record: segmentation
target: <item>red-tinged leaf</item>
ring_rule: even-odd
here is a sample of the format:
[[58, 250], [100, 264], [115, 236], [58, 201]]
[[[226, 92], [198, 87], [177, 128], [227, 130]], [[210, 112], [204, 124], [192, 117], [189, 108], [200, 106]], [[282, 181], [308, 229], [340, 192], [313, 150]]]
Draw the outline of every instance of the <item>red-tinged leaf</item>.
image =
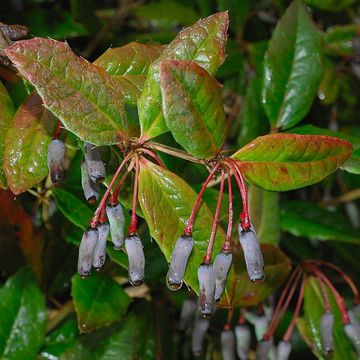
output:
[[[142, 159], [139, 181], [139, 202], [145, 219], [149, 227], [151, 236], [155, 239], [168, 261], [170, 257], [176, 241], [183, 232], [197, 196], [193, 189], [183, 180], [175, 174], [148, 161]], [[251, 283], [246, 272], [243, 254], [239, 245], [235, 246], [234, 261], [229, 276], [226, 291], [220, 303], [221, 307], [249, 305], [255, 305], [262, 301], [284, 281], [290, 268], [289, 260], [277, 247], [264, 243], [262, 247], [264, 253], [266, 280], [264, 284], [257, 284]], [[194, 247], [190, 257], [185, 275], [185, 282], [197, 292], [198, 288], [197, 270], [203, 259], [208, 243], [213, 217], [211, 211], [204, 202], [200, 207], [195, 220], [193, 236], [194, 240]], [[219, 252], [225, 238], [223, 228], [218, 228], [214, 244], [213, 257]]]
[[0, 188], [7, 189], [7, 183], [5, 175], [3, 168], [3, 160], [5, 145], [5, 140], [14, 114], [14, 110], [12, 102], [6, 89], [4, 85], [0, 81]]
[[262, 244], [261, 246], [264, 258], [265, 268], [265, 281], [262, 283], [255, 283], [250, 281], [246, 270], [243, 253], [238, 241], [234, 241], [233, 256], [233, 264], [228, 274], [226, 288], [218, 306], [226, 308], [245, 306], [253, 306], [258, 304], [264, 300], [282, 284], [284, 283], [291, 269], [291, 263], [288, 257], [276, 246], [269, 244]]
[[11, 128], [9, 129], [5, 144], [4, 161], [4, 169], [9, 187], [14, 194], [19, 194], [31, 188], [45, 178], [48, 174], [47, 159], [48, 145], [51, 140], [50, 129], [56, 125], [57, 121], [51, 113], [43, 107], [41, 99], [36, 93], [27, 99], [20, 107], [15, 115]]
[[117, 76], [128, 75], [142, 75], [146, 76], [151, 63], [161, 55], [165, 47], [164, 45], [159, 45], [143, 44], [136, 42], [132, 42], [124, 46], [116, 48], [110, 48], [103, 53], [94, 63], [96, 65], [104, 69], [111, 75]]
[[5, 276], [9, 275], [17, 268], [13, 266], [15, 264], [19, 266], [24, 265], [21, 261], [22, 257], [30, 265], [37, 276], [39, 280], [41, 276], [42, 266], [43, 238], [36, 230], [29, 215], [25, 212], [21, 205], [20, 201], [16, 200], [12, 194], [8, 191], [0, 190], [0, 226], [1, 230], [0, 241], [0, 261], [2, 265], [2, 270]]
[[165, 49], [161, 57], [150, 66], [143, 92], [138, 101], [139, 117], [142, 135], [143, 138], [151, 138], [159, 135], [167, 131], [167, 129], [162, 112], [162, 105], [161, 92], [159, 80], [159, 65], [161, 60], [168, 60], [173, 59], [178, 60], [193, 61], [202, 67], [211, 74], [214, 74], [218, 67], [223, 63], [225, 56], [225, 47], [229, 20], [227, 12], [220, 12], [200, 20], [195, 24], [181, 31], [177, 36]]
[[226, 136], [226, 123], [225, 114], [222, 102], [219, 83], [213, 78], [201, 67], [195, 63], [175, 60], [161, 61], [160, 68], [160, 78], [162, 94], [163, 111], [166, 124], [177, 142], [182, 145], [185, 150], [194, 156], [201, 158], [208, 158], [213, 157], [220, 151]]
[[271, 191], [286, 191], [310, 185], [320, 181], [333, 172], [352, 154], [352, 146], [348, 141], [334, 137], [313, 135], [277, 134], [270, 135], [259, 137], [235, 153], [232, 157], [237, 160], [244, 175], [249, 182], [255, 185]]
[[54, 113], [63, 123], [65, 127], [85, 141], [98, 145], [104, 145], [117, 143], [127, 137], [128, 125], [125, 114], [123, 99], [120, 95], [121, 91], [115, 81], [102, 69], [75, 55], [66, 43], [48, 39], [34, 38], [30, 40], [19, 41], [6, 49], [6, 53], [22, 75], [36, 88], [43, 100], [44, 106]]

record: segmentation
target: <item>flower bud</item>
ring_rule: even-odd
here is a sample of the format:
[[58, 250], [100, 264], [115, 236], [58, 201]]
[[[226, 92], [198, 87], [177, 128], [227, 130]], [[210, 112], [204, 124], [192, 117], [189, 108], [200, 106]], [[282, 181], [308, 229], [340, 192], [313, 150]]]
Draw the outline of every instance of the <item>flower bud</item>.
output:
[[213, 266], [210, 264], [202, 264], [198, 269], [199, 293], [198, 304], [198, 308], [201, 314], [205, 317], [211, 317], [214, 312], [214, 305], [215, 283], [215, 276]]
[[179, 324], [178, 326], [179, 330], [183, 331], [187, 329], [194, 317], [197, 307], [196, 301], [193, 299], [186, 299], [183, 303], [181, 311]]
[[196, 356], [200, 356], [203, 350], [203, 346], [205, 335], [209, 327], [209, 319], [201, 317], [202, 316], [196, 316], [195, 318], [195, 322], [192, 334], [192, 351], [195, 357]]
[[360, 356], [360, 326], [354, 323], [349, 323], [344, 326], [345, 333], [352, 342], [357, 352], [358, 356]]
[[88, 170], [88, 173], [91, 179], [92, 180], [96, 182], [100, 183], [104, 180], [106, 176], [106, 172], [104, 164], [101, 159], [100, 149], [91, 144], [85, 142], [84, 147], [85, 159]]
[[250, 346], [251, 338], [251, 333], [249, 327], [246, 325], [237, 324], [235, 327], [236, 344], [236, 348], [237, 354], [240, 360], [247, 360], [248, 358], [248, 354]]
[[194, 242], [191, 236], [182, 235], [176, 242], [175, 247], [172, 253], [169, 266], [169, 270], [167, 276], [167, 283], [168, 287], [172, 290], [176, 290], [180, 289], [183, 283], [183, 279], [189, 257], [191, 253], [193, 246]]
[[263, 338], [263, 336], [265, 333], [268, 327], [269, 321], [265, 313], [264, 315], [259, 315], [254, 318], [254, 324], [256, 337], [258, 341]]
[[289, 356], [291, 352], [292, 346], [290, 341], [280, 341], [277, 348], [277, 355], [276, 359], [279, 360], [288, 360]]
[[111, 239], [114, 245], [114, 249], [120, 249], [124, 241], [125, 237], [124, 230], [125, 224], [125, 220], [123, 210], [121, 205], [117, 204], [116, 206], [110, 205], [106, 206], [106, 213], [109, 221], [110, 227]]
[[65, 146], [62, 141], [58, 139], [53, 139], [50, 143], [48, 147], [48, 151], [47, 162], [50, 174], [51, 180], [54, 184], [60, 184], [64, 179], [64, 166], [65, 150]]
[[98, 230], [95, 228], [88, 228], [84, 233], [80, 243], [79, 251], [78, 264], [78, 271], [81, 277], [85, 277], [89, 275], [92, 267], [93, 257], [94, 252], [99, 236]]
[[331, 312], [327, 312], [322, 315], [320, 322], [320, 333], [321, 337], [322, 347], [324, 353], [327, 354], [333, 351], [334, 349], [333, 331], [334, 323], [334, 316]]
[[269, 353], [273, 345], [273, 338], [271, 338], [267, 340], [262, 340], [257, 343], [256, 356], [256, 360], [268, 360], [269, 356]]
[[264, 263], [261, 249], [259, 241], [255, 233], [252, 229], [246, 231], [242, 229], [241, 224], [239, 224], [238, 230], [240, 243], [243, 250], [244, 255], [248, 274], [251, 281], [264, 280], [265, 276], [264, 271]]
[[85, 161], [81, 161], [81, 179], [82, 187], [84, 194], [85, 197], [88, 202], [92, 204], [96, 202], [98, 200], [99, 196], [99, 185], [90, 179], [89, 175], [88, 174], [87, 167]]
[[226, 252], [221, 251], [215, 258], [213, 268], [214, 266], [215, 278], [215, 301], [219, 301], [224, 291], [226, 282], [227, 275], [231, 266], [232, 262], [232, 255], [230, 252]]
[[235, 349], [235, 337], [233, 332], [230, 328], [229, 330], [223, 330], [221, 333], [221, 347], [222, 359], [225, 360], [236, 360]]
[[106, 256], [106, 245], [109, 232], [109, 225], [106, 223], [102, 223], [97, 226], [98, 232], [98, 241], [97, 241], [93, 256], [93, 266], [98, 269], [99, 269], [105, 264]]
[[125, 240], [125, 248], [128, 256], [129, 262], [129, 271], [128, 269], [130, 282], [133, 286], [139, 286], [143, 284], [144, 278], [145, 257], [144, 256], [143, 247], [140, 238], [136, 235], [129, 235]]
[[356, 305], [348, 311], [348, 314], [350, 319], [352, 323], [356, 323], [356, 324], [360, 325], [360, 304]]

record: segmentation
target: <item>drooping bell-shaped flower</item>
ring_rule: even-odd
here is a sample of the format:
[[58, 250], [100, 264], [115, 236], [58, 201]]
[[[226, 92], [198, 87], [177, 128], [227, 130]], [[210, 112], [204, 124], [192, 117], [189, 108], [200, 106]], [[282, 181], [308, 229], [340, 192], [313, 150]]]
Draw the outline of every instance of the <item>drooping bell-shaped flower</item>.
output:
[[179, 325], [178, 324], [178, 329], [182, 331], [185, 331], [193, 320], [197, 309], [197, 304], [195, 300], [193, 299], [186, 299], [183, 303], [181, 311]]
[[88, 276], [91, 270], [93, 262], [93, 256], [94, 252], [99, 236], [98, 230], [95, 228], [88, 228], [84, 233], [81, 240], [79, 249], [78, 264], [78, 272], [80, 276], [84, 277]]
[[328, 354], [334, 350], [333, 328], [334, 326], [334, 317], [333, 313], [329, 312], [325, 312], [322, 316], [320, 322], [320, 331], [323, 353]]
[[144, 279], [145, 258], [144, 256], [143, 247], [140, 238], [136, 235], [129, 235], [125, 240], [125, 247], [128, 257], [129, 263], [129, 267], [128, 272], [130, 281], [133, 286], [139, 286], [143, 283]]
[[116, 206], [110, 205], [106, 206], [106, 213], [109, 221], [110, 227], [111, 239], [114, 245], [114, 249], [120, 249], [124, 241], [125, 237], [124, 229], [125, 225], [125, 220], [123, 210], [121, 204], [114, 205]]
[[89, 143], [84, 143], [85, 162], [86, 162], [88, 173], [91, 179], [92, 180], [99, 183], [103, 181], [105, 179], [106, 175], [106, 171], [105, 166], [101, 158], [100, 149], [96, 147], [96, 146]]
[[244, 254], [246, 266], [249, 277], [251, 281], [261, 281], [265, 278], [263, 257], [259, 241], [254, 230], [252, 228], [249, 230], [243, 230], [243, 229], [240, 223], [238, 228], [239, 236], [239, 240]]
[[237, 356], [238, 356], [240, 360], [247, 360], [248, 358], [248, 354], [250, 346], [251, 338], [251, 334], [250, 330], [248, 326], [244, 324], [239, 324], [235, 326], [236, 346]]
[[98, 269], [99, 269], [105, 264], [106, 256], [106, 246], [107, 240], [109, 233], [109, 225], [106, 223], [102, 223], [97, 226], [98, 232], [98, 241], [97, 241], [93, 256], [93, 266]]
[[273, 338], [269, 338], [271, 339], [263, 340], [262, 340], [257, 343], [256, 356], [256, 360], [268, 360], [269, 356], [269, 353], [273, 345]]
[[232, 256], [231, 252], [226, 252], [221, 251], [215, 258], [213, 266], [214, 267], [215, 277], [215, 301], [219, 301], [224, 291], [226, 282], [227, 275], [230, 269], [232, 262]]
[[290, 341], [285, 341], [283, 340], [279, 342], [277, 349], [277, 355], [276, 359], [279, 360], [288, 360], [290, 354], [292, 349], [292, 345]]
[[183, 279], [188, 261], [190, 255], [194, 244], [192, 236], [182, 235], [177, 240], [173, 251], [171, 257], [169, 266], [169, 270], [167, 276], [167, 283], [168, 287], [172, 290], [177, 290], [181, 288], [183, 283]]
[[92, 204], [96, 202], [98, 200], [99, 196], [99, 187], [98, 183], [95, 182], [90, 179], [85, 161], [81, 161], [81, 179], [82, 187], [84, 194], [85, 197], [88, 202]]
[[360, 326], [354, 323], [349, 323], [344, 326], [345, 333], [352, 342], [357, 352], [358, 356], [360, 356]]
[[203, 317], [211, 317], [215, 311], [214, 306], [215, 298], [214, 300], [215, 290], [215, 276], [213, 266], [210, 264], [202, 264], [198, 269], [199, 293], [198, 304], [198, 308]]
[[356, 324], [360, 325], [360, 304], [357, 304], [348, 311], [348, 314], [350, 319], [352, 323], [356, 323]]
[[222, 359], [225, 360], [234, 360], [236, 359], [235, 350], [235, 338], [234, 333], [231, 328], [226, 330], [221, 331], [221, 347]]
[[209, 319], [205, 318], [201, 316], [196, 316], [195, 318], [195, 322], [192, 334], [192, 351], [194, 355], [195, 356], [200, 356], [203, 350], [205, 336], [210, 324]]
[[64, 168], [65, 150], [65, 146], [62, 141], [58, 139], [53, 139], [50, 143], [48, 147], [48, 151], [47, 162], [51, 179], [54, 184], [60, 184], [64, 179]]
[[268, 327], [269, 321], [269, 320], [265, 313], [261, 314], [263, 315], [258, 315], [255, 317], [254, 318], [254, 322], [255, 332], [257, 340], [258, 340], [262, 339]]

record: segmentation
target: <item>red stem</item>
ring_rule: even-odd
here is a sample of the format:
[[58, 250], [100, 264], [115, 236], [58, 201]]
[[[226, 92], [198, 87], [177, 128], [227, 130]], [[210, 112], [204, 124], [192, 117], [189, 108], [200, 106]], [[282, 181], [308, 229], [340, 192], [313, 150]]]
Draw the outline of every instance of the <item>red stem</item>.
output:
[[133, 198], [132, 211], [129, 229], [129, 231], [128, 229], [129, 235], [133, 235], [136, 233], [137, 229], [137, 219], [136, 210], [137, 200], [138, 188], [139, 168], [139, 160], [140, 159], [136, 158], [135, 171], [134, 185], [133, 194]]
[[318, 277], [319, 280], [322, 293], [325, 304], [325, 310], [326, 312], [330, 312], [331, 310], [331, 305], [329, 299], [328, 293], [325, 287], [325, 285], [322, 279]]
[[302, 303], [303, 301], [304, 293], [305, 275], [303, 275], [300, 289], [298, 297], [298, 299], [294, 313], [290, 323], [283, 337], [283, 341], [290, 341], [295, 324], [300, 312]]
[[194, 205], [192, 212], [188, 221], [188, 225], [185, 227], [184, 232], [185, 235], [190, 236], [192, 235], [193, 227], [194, 220], [200, 204], [201, 200], [202, 197], [205, 191], [208, 184], [214, 176], [214, 175], [219, 168], [221, 163], [217, 163], [212, 170], [203, 185], [202, 188], [199, 193]]
[[52, 137], [53, 140], [58, 139], [60, 136], [61, 131], [62, 127], [62, 122], [59, 120], [58, 119], [57, 125]]
[[206, 264], [210, 264], [211, 260], [211, 256], [213, 249], [216, 232], [219, 218], [221, 203], [223, 195], [224, 185], [225, 180], [224, 171], [222, 171], [221, 176], [220, 191], [219, 195], [216, 209], [215, 213], [211, 232], [208, 246], [205, 257], [204, 258], [204, 263]]
[[165, 168], [165, 164], [162, 161], [154, 152], [149, 149], [145, 148], [141, 148], [141, 151], [149, 155], [157, 162], [160, 167]]
[[133, 167], [133, 162], [128, 168], [117, 185], [113, 193], [110, 198], [110, 201], [111, 205], [116, 206], [118, 203], [118, 199], [120, 191], [121, 188], [124, 182], [125, 182]]
[[99, 221], [101, 223], [106, 223], [107, 219], [106, 215], [106, 211], [105, 207], [103, 208], [102, 209], [100, 214]]
[[328, 286], [333, 295], [341, 313], [342, 319], [343, 324], [345, 325], [351, 322], [351, 321], [347, 313], [343, 298], [342, 297], [336, 289], [328, 278], [319, 270], [313, 267], [308, 268], [320, 279]]
[[358, 289], [352, 280], [344, 271], [334, 264], [331, 263], [323, 260], [310, 260], [307, 262], [322, 265], [324, 265], [338, 272], [349, 286], [351, 289], [354, 295], [354, 302], [355, 304], [359, 304], [360, 300], [360, 295]]
[[232, 186], [230, 173], [228, 171], [228, 192], [229, 198], [228, 225], [225, 243], [223, 245], [222, 250], [225, 252], [229, 252], [231, 248], [231, 238], [233, 222], [233, 211]]
[[118, 168], [115, 173], [105, 193], [96, 210], [90, 222], [90, 226], [94, 228], [96, 227], [99, 221], [99, 217], [101, 213], [102, 209], [105, 209], [107, 200], [109, 196], [111, 190], [113, 186], [123, 167], [133, 154], [132, 152], [127, 154]]

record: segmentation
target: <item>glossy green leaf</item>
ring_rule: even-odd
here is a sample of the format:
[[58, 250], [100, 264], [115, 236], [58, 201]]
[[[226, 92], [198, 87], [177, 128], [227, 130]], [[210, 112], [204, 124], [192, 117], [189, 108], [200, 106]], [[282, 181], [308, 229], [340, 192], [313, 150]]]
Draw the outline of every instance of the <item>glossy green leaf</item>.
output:
[[41, 359], [56, 360], [68, 349], [74, 345], [79, 334], [75, 314], [69, 317], [61, 324], [45, 338], [45, 345], [40, 354]]
[[45, 335], [46, 312], [44, 299], [39, 288], [35, 277], [30, 269], [24, 268], [6, 282], [0, 290], [0, 357], [7, 360], [30, 359], [35, 359], [38, 352], [44, 341]]
[[322, 36], [315, 26], [305, 6], [299, 1], [295, 1], [289, 7], [277, 25], [270, 41], [265, 60], [265, 65], [263, 95], [263, 104], [273, 129], [281, 128], [286, 129], [291, 127], [300, 121], [308, 112], [316, 95], [317, 89], [322, 77]]
[[123, 316], [131, 302], [130, 298], [125, 292], [120, 285], [110, 278], [95, 273], [83, 280], [77, 273], [72, 280], [72, 296], [78, 320], [78, 325], [81, 332], [91, 332], [98, 328], [109, 325], [118, 320]]
[[342, 10], [356, 2], [358, 0], [305, 0], [305, 3], [309, 5], [313, 6], [322, 10], [331, 11], [337, 12]]
[[353, 228], [349, 220], [337, 212], [330, 211], [320, 207], [310, 202], [300, 201], [288, 201], [281, 204], [281, 210], [280, 223], [283, 231], [287, 231], [296, 236], [301, 236], [321, 240], [329, 240], [345, 242], [360, 243], [360, 230]]
[[333, 172], [351, 155], [352, 149], [351, 144], [346, 141], [335, 137], [307, 135], [284, 134], [275, 134], [259, 137], [235, 153], [232, 157], [237, 160], [244, 175], [249, 182], [255, 185], [271, 191], [286, 191], [310, 185], [318, 182]]
[[161, 61], [160, 68], [160, 79], [162, 95], [163, 112], [166, 124], [177, 142], [182, 145], [186, 151], [196, 157], [203, 158], [208, 158], [213, 157], [220, 151], [226, 136], [226, 122], [224, 110], [218, 82], [214, 79], [201, 67], [195, 63], [173, 60]]
[[351, 24], [347, 25], [341, 25], [335, 26], [328, 28], [325, 34], [325, 49], [326, 53], [330, 55], [345, 56], [352, 56], [354, 52], [354, 43], [353, 41], [357, 35], [359, 29], [359, 25]]
[[44, 106], [54, 113], [63, 123], [65, 127], [85, 141], [98, 145], [104, 145], [113, 144], [123, 140], [127, 137], [128, 126], [124, 110], [123, 98], [119, 96], [120, 91], [115, 81], [102, 69], [75, 55], [67, 44], [50, 39], [34, 38], [30, 40], [19, 41], [6, 49], [6, 53], [18, 70], [37, 90], [44, 102]]
[[47, 160], [48, 146], [51, 140], [50, 129], [57, 125], [57, 119], [48, 111], [43, 107], [41, 99], [36, 93], [29, 97], [20, 107], [16, 113], [11, 126], [8, 131], [5, 143], [4, 160], [4, 170], [9, 187], [14, 194], [19, 194], [31, 188], [40, 182], [47, 176], [48, 172]]
[[123, 320], [109, 327], [100, 329], [92, 334], [82, 336], [73, 347], [63, 354], [60, 358], [62, 360], [77, 360], [81, 359], [104, 360], [108, 360], [116, 358], [123, 360], [133, 360], [137, 359], [148, 360], [152, 360], [156, 358], [157, 348], [160, 344], [156, 328], [157, 319], [155, 317], [156, 314], [150, 304], [140, 303], [133, 307], [131, 311], [125, 316]]
[[201, 66], [211, 74], [213, 74], [224, 60], [225, 56], [225, 46], [227, 34], [228, 22], [228, 16], [227, 12], [212, 15], [181, 31], [176, 37], [165, 49], [161, 57], [150, 66], [143, 92], [138, 101], [139, 119], [140, 120], [141, 132], [143, 138], [151, 138], [159, 135], [167, 131], [161, 108], [162, 105], [161, 92], [159, 80], [159, 65], [161, 60], [167, 60], [171, 59], [192, 61]]
[[3, 160], [5, 148], [5, 141], [14, 113], [14, 108], [10, 97], [5, 87], [0, 80], [0, 188], [5, 189], [7, 188], [7, 183], [5, 175], [3, 168]]
[[161, 45], [142, 44], [137, 42], [132, 42], [124, 46], [115, 48], [110, 48], [103, 53], [98, 59], [94, 61], [94, 64], [106, 70], [106, 72], [113, 76], [132, 75], [146, 75], [148, 71], [150, 64], [162, 54], [165, 46]]
[[[152, 236], [157, 242], [168, 261], [177, 238], [182, 234], [186, 225], [196, 198], [196, 194], [189, 185], [176, 175], [149, 162], [142, 161], [139, 182], [139, 201]], [[220, 304], [221, 307], [249, 305], [255, 305], [263, 300], [278, 286], [284, 281], [290, 268], [289, 259], [277, 248], [266, 243], [263, 247], [267, 280], [264, 284], [257, 284], [251, 283], [246, 272], [243, 254], [239, 246], [235, 246], [234, 263], [230, 272], [225, 294]], [[212, 221], [212, 214], [208, 207], [203, 203], [200, 208], [195, 221], [193, 234], [194, 242], [194, 248], [190, 257], [185, 276], [186, 283], [196, 291], [198, 290], [197, 268], [202, 263], [211, 229]], [[224, 240], [224, 231], [218, 227], [213, 254], [218, 253]]]
[[[305, 280], [304, 299], [304, 303], [303, 307], [304, 311], [304, 316], [301, 320], [299, 329], [302, 336], [305, 335], [309, 344], [317, 358], [322, 359], [328, 358], [322, 354], [320, 330], [320, 320], [325, 310], [325, 306], [321, 288], [318, 280], [312, 276]], [[344, 332], [339, 309], [334, 298], [329, 289], [327, 289], [328, 295], [331, 305], [332, 311], [335, 317], [333, 334], [334, 342], [334, 351], [331, 355], [331, 359], [336, 360], [341, 360], [345, 359], [354, 360], [358, 358], [354, 352], [350, 341]]]

